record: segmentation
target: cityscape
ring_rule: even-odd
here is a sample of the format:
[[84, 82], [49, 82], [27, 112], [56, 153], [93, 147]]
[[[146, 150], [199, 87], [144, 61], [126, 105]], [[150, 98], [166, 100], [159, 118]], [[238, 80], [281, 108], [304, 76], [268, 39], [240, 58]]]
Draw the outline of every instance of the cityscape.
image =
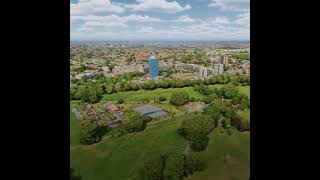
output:
[[250, 180], [250, 68], [249, 7], [250, 1], [244, 0], [229, 1], [225, 0], [170, 1], [166, 0], [132, 0], [128, 1], [118, 0], [87, 0], [70, 1], [71, 30], [70, 51], [70, 178], [80, 180], [209, 180], [213, 179], [222, 180]]

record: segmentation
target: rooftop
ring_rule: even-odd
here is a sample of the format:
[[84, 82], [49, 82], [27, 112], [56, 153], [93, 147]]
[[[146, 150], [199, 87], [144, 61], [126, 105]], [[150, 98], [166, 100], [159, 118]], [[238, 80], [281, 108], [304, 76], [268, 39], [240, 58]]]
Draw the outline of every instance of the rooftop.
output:
[[145, 105], [135, 108], [134, 107], [134, 111], [138, 112], [140, 115], [144, 116], [148, 116], [153, 118], [160, 117], [166, 115], [167, 115], [167, 113], [161, 109], [152, 105], [148, 104], [149, 105]]

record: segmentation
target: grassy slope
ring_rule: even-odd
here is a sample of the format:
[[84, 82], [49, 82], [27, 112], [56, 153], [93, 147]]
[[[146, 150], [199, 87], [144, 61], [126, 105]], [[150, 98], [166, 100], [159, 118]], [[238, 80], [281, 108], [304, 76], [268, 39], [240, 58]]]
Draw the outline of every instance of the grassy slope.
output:
[[133, 180], [135, 179], [140, 180], [137, 171], [142, 164], [144, 159], [150, 156], [169, 151], [183, 152], [188, 142], [177, 134], [177, 129], [180, 125], [182, 118], [178, 118], [174, 120], [159, 121], [161, 122], [154, 123], [144, 131], [140, 133], [135, 133], [122, 136], [117, 138], [115, 137], [111, 138], [105, 137], [103, 141], [95, 145], [87, 146], [76, 146], [71, 149], [71, 167], [75, 169], [76, 174], [82, 176], [83, 180], [98, 180], [106, 179], [119, 180], [128, 179]]
[[76, 145], [80, 143], [79, 140], [79, 134], [80, 124], [79, 120], [77, 120], [75, 116], [71, 111], [70, 109], [71, 114], [70, 112], [70, 145]]
[[228, 135], [225, 130], [223, 134], [216, 128], [209, 136], [210, 140], [208, 148], [199, 154], [202, 158], [206, 159], [208, 163], [208, 167], [205, 171], [196, 173], [192, 176], [185, 179], [190, 180], [210, 180], [214, 179], [219, 180], [248, 180], [250, 172], [250, 133], [246, 132], [241, 132], [234, 130], [232, 135]]

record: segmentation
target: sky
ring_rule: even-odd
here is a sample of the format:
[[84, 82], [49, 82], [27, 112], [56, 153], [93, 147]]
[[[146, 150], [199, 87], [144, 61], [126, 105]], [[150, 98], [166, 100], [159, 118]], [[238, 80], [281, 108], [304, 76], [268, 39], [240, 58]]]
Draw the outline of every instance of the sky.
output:
[[218, 41], [235, 40], [250, 40], [250, 0], [70, 0], [70, 32], [71, 40], [202, 40]]

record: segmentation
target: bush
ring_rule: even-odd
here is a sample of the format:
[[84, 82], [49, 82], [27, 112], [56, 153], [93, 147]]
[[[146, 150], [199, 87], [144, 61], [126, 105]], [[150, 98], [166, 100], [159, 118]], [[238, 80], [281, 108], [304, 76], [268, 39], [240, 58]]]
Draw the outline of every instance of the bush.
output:
[[248, 121], [242, 121], [240, 125], [240, 130], [243, 131], [249, 131], [250, 129], [250, 122]]
[[194, 174], [194, 173], [198, 171], [202, 171], [206, 169], [206, 165], [204, 161], [199, 158], [198, 156], [189, 154], [184, 156], [184, 161], [183, 176], [186, 177], [187, 177]]
[[159, 101], [166, 101], [167, 100], [166, 97], [161, 96], [157, 99], [159, 99]]
[[141, 101], [143, 104], [148, 103], [149, 103], [149, 99], [145, 98], [141, 99]]
[[239, 111], [231, 121], [232, 126], [236, 127], [238, 130], [243, 131], [249, 131], [250, 129], [250, 111]]
[[199, 139], [193, 142], [192, 141], [191, 148], [195, 151], [201, 151], [207, 148], [209, 139], [207, 136], [204, 136]]
[[154, 158], [152, 158], [144, 162], [144, 166], [141, 171], [141, 172], [143, 179], [148, 180], [162, 180], [163, 178], [163, 172], [165, 165], [165, 158], [162, 156], [158, 156]]
[[176, 153], [170, 153], [166, 155], [165, 166], [163, 173], [163, 180], [181, 180], [183, 176], [184, 166], [184, 157], [182, 154]]
[[95, 121], [94, 123], [92, 120], [82, 120], [81, 123], [80, 136], [80, 140], [81, 144], [88, 145], [93, 144], [99, 142], [102, 138], [102, 136], [106, 133], [107, 129], [103, 127], [98, 127], [98, 126]]
[[125, 123], [124, 125], [126, 130], [130, 133], [134, 132], [138, 132], [142, 131], [146, 128], [147, 124], [146, 120], [137, 113], [133, 112], [124, 119]]
[[117, 101], [117, 104], [123, 104], [124, 102], [125, 101], [121, 99]]
[[[213, 91], [209, 89], [210, 88], [206, 85], [201, 84], [201, 85], [194, 87], [194, 90], [199, 92], [200, 94], [207, 95], [211, 94]], [[209, 85], [209, 82], [208, 83]]]
[[224, 118], [223, 123], [223, 127], [226, 129], [230, 128], [231, 126], [230, 118]]
[[171, 98], [170, 101], [171, 104], [178, 106], [184, 105], [185, 103], [189, 102], [189, 96], [187, 92], [183, 91], [181, 92], [175, 92], [173, 93]]
[[224, 117], [229, 118], [229, 119], [234, 117], [236, 113], [236, 110], [234, 108], [230, 107], [226, 107], [224, 110]]

